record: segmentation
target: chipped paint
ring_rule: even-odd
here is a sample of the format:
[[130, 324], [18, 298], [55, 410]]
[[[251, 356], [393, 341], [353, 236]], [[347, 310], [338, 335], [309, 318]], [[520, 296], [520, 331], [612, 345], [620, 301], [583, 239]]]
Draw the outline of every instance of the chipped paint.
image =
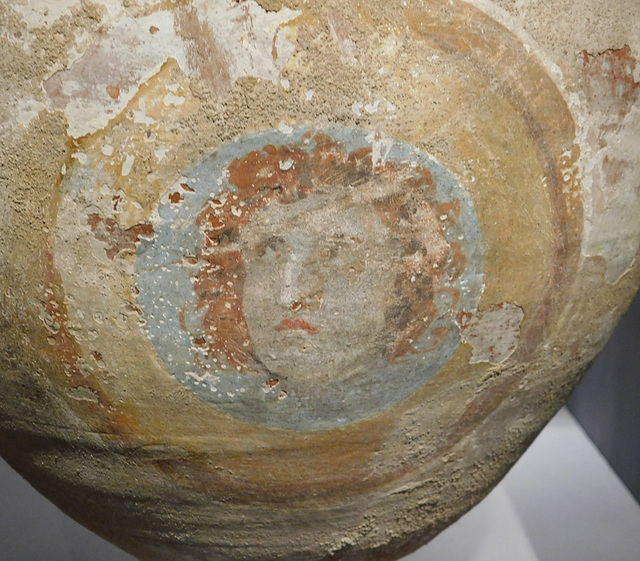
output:
[[460, 314], [457, 321], [461, 329], [461, 336], [464, 343], [471, 345], [473, 353], [470, 364], [485, 362], [498, 364], [504, 362], [516, 351], [520, 337], [520, 325], [524, 317], [524, 311], [519, 307], [512, 304], [504, 303], [480, 312]]
[[252, 76], [279, 83], [280, 73], [292, 56], [296, 46], [287, 37], [286, 26], [300, 15], [301, 11], [283, 8], [278, 11], [267, 11], [254, 0], [244, 0], [240, 2], [225, 0], [197, 0], [193, 3], [197, 8], [201, 18], [208, 23], [216, 43], [228, 67], [228, 73], [232, 83], [243, 77]]
[[126, 156], [121, 168], [122, 170], [121, 172], [122, 176], [128, 176], [132, 169], [135, 161], [135, 156], [128, 154]]
[[583, 242], [583, 253], [588, 256], [604, 256], [607, 261], [607, 280], [614, 283], [630, 268], [640, 247], [640, 152], [636, 149], [640, 138], [640, 83], [635, 78], [635, 72], [638, 65], [628, 46], [618, 50], [609, 50], [597, 55], [582, 53], [579, 64], [583, 67], [581, 79], [585, 97], [584, 101], [589, 109], [590, 117], [584, 133], [586, 140], [583, 146], [582, 164], [587, 185], [585, 192], [585, 236]]
[[343, 61], [348, 64], [353, 65], [358, 63], [356, 56], [356, 44], [349, 36], [353, 28], [352, 24], [348, 18], [339, 12], [333, 10], [328, 14], [328, 19], [332, 37], [337, 44]]
[[28, 127], [33, 120], [38, 116], [39, 112], [46, 108], [44, 103], [32, 99], [30, 100], [20, 100], [18, 104], [16, 119], [24, 128]]
[[175, 59], [183, 69], [188, 69], [186, 44], [176, 33], [173, 13], [166, 11], [158, 11], [148, 16], [137, 18], [122, 17], [108, 29], [67, 69], [57, 72], [43, 83], [52, 109], [63, 109], [68, 121], [68, 132], [71, 137], [78, 138], [103, 128], [113, 119], [122, 112], [142, 84], [158, 73], [163, 64], [170, 58]]
[[79, 6], [81, 0], [57, 0], [53, 1], [43, 0], [8, 0], [8, 3], [14, 10], [20, 14], [28, 29], [34, 29], [44, 27], [50, 27], [65, 15], [70, 15], [71, 9]]
[[93, 233], [97, 239], [106, 244], [105, 251], [106, 255], [110, 260], [114, 260], [122, 251], [132, 251], [137, 248], [142, 238], [148, 238], [152, 236], [154, 232], [152, 224], [140, 224], [123, 231], [113, 219], [104, 219], [97, 214], [90, 214], [88, 217], [88, 223]]
[[369, 133], [366, 139], [371, 145], [372, 149], [372, 161], [374, 166], [384, 165], [390, 153], [394, 143], [394, 139], [390, 137], [380, 130]]
[[[66, 17], [70, 19], [77, 13], [81, 11], [82, 0], [7, 0], [8, 5], [20, 15], [28, 31], [34, 31], [43, 28], [51, 28], [60, 23], [61, 19]], [[99, 5], [104, 11], [103, 23], [123, 15], [125, 8], [123, 0], [99, 0]], [[32, 43], [34, 37], [26, 37], [26, 42]], [[155, 0], [142, 0], [152, 2]]]

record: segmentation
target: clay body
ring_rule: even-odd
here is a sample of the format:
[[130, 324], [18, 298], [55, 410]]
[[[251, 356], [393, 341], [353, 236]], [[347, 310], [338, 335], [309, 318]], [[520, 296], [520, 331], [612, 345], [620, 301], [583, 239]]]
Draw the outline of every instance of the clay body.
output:
[[[141, 559], [395, 559], [426, 542], [483, 497], [500, 479], [565, 399], [604, 342], [640, 284], [640, 149], [640, 7], [632, 0], [597, 1], [421, 0], [388, 3], [254, 0], [16, 2], [5, 0], [0, 7], [3, 91], [0, 95], [0, 284], [0, 452], [10, 463], [66, 512]], [[598, 30], [582, 24], [586, 11], [598, 15]]]

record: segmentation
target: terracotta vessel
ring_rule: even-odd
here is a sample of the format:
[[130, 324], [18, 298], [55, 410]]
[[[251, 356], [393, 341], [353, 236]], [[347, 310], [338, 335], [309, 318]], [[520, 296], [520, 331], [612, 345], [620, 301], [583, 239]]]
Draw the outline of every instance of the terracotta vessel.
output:
[[12, 465], [65, 512], [142, 560], [262, 560], [395, 559], [423, 544], [481, 499], [510, 467], [565, 399], [606, 339], [640, 283], [640, 66], [640, 4], [635, 0], [352, 0], [3, 0], [0, 6], [0, 296], [0, 452]]

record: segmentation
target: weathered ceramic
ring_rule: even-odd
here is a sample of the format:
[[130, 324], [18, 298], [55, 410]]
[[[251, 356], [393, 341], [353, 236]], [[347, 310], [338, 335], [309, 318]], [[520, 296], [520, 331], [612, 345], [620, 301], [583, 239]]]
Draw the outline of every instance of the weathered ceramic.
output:
[[0, 6], [0, 232], [1, 298], [0, 449], [9, 462], [69, 514], [143, 560], [392, 559], [421, 545], [486, 495], [555, 412], [601, 347], [640, 283], [640, 65], [640, 4], [635, 0], [414, 0], [381, 2], [348, 0], [3, 0]]

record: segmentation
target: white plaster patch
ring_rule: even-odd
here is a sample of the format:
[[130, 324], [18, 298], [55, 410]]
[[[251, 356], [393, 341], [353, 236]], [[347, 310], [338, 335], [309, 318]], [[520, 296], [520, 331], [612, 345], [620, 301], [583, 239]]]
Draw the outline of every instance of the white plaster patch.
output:
[[46, 108], [45, 104], [39, 101], [32, 99], [22, 99], [18, 103], [16, 118], [17, 122], [21, 124], [23, 127], [27, 128], [32, 121], [37, 117], [40, 111]]
[[70, 15], [70, 9], [81, 4], [79, 0], [8, 0], [8, 4], [19, 14], [29, 30], [44, 27], [50, 27], [64, 15]]
[[384, 165], [394, 143], [394, 139], [383, 132], [379, 130], [369, 134], [365, 139], [372, 144], [372, 160], [373, 166]]
[[253, 0], [234, 2], [227, 0], [196, 0], [195, 4], [201, 16], [207, 21], [220, 48], [225, 54], [232, 83], [245, 76], [251, 76], [268, 80], [276, 84], [280, 82], [280, 73], [293, 54], [296, 46], [286, 38], [284, 26], [299, 16], [302, 12], [284, 8], [276, 12], [268, 12]]
[[183, 69], [187, 68], [186, 48], [183, 41], [175, 32], [173, 13], [160, 11], [151, 15], [137, 19], [125, 17], [104, 33], [97, 42], [67, 69], [56, 73], [44, 83], [44, 87], [53, 108], [64, 110], [69, 123], [68, 132], [74, 139], [97, 131], [104, 127], [123, 110], [139, 89], [140, 85], [156, 74], [168, 59], [174, 58]]
[[[196, 382], [208, 381], [212, 383], [216, 383], [220, 381], [220, 377], [216, 375], [206, 371], [202, 372], [193, 372], [187, 371], [185, 373], [186, 377], [198, 381]], [[213, 391], [217, 390], [213, 387]]]
[[460, 328], [462, 341], [472, 346], [472, 356], [470, 363], [488, 362], [493, 363], [501, 363], [507, 360], [517, 348], [520, 337], [520, 325], [524, 315], [523, 309], [508, 302], [492, 307], [487, 310], [473, 314], [462, 314], [457, 321]]
[[370, 103], [365, 105], [364, 110], [371, 115], [378, 112], [379, 107], [382, 100], [381, 99], [377, 99], [373, 104]]
[[280, 123], [278, 127], [279, 131], [285, 134], [289, 134], [293, 133], [293, 128], [289, 125], [285, 123]]
[[640, 247], [640, 154], [637, 149], [640, 142], [640, 108], [634, 107], [620, 128], [605, 128], [607, 116], [602, 114], [596, 114], [589, 126], [585, 136], [597, 137], [598, 131], [602, 131], [601, 140], [606, 140], [606, 146], [595, 150], [585, 142], [581, 159], [585, 183], [587, 187], [584, 191], [585, 219], [585, 232], [582, 249], [585, 256], [604, 256], [607, 260], [606, 280], [612, 283], [618, 280], [631, 266]]
[[0, 135], [11, 134], [15, 134], [20, 128], [27, 129], [38, 115], [41, 110], [46, 109], [46, 105], [39, 101], [33, 98], [28, 98], [19, 92], [14, 91], [5, 93], [5, 95], [0, 101], [2, 105], [4, 119], [0, 119]]
[[85, 165], [87, 162], [88, 158], [86, 154], [82, 152], [77, 152], [72, 154], [72, 158], [76, 159], [81, 165]]
[[176, 95], [170, 92], [171, 93], [167, 93], [163, 99], [164, 106], [181, 106], [186, 100], [186, 98], [181, 96]]
[[92, 389], [88, 387], [82, 386], [78, 386], [80, 387], [70, 389], [68, 392], [71, 397], [79, 401], [88, 401], [94, 403], [98, 403], [99, 399], [98, 394]]
[[135, 156], [128, 154], [130, 155], [127, 155], [122, 165], [122, 176], [128, 176], [131, 171], [132, 168], [135, 160]]
[[[138, 107], [140, 108], [137, 110], [132, 110], [133, 117], [134, 123], [147, 125], [151, 125], [155, 123], [155, 120], [146, 114], [146, 102], [144, 98], [139, 100]], [[165, 103], [166, 106], [166, 100]]]
[[155, 156], [158, 161], [162, 161], [166, 156], [169, 150], [170, 149], [166, 147], [162, 147], [155, 150], [154, 153]]

